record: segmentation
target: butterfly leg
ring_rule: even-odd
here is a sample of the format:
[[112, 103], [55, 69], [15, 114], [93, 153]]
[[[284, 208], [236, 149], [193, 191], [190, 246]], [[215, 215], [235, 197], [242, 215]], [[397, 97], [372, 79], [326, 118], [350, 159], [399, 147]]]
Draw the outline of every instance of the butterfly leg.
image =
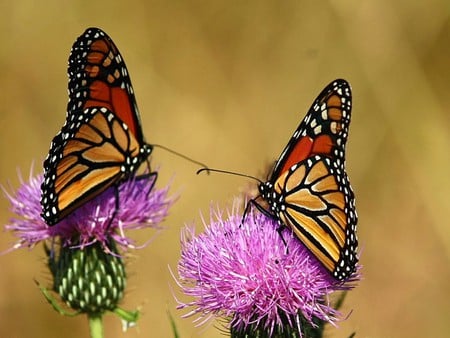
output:
[[147, 196], [149, 195], [152, 190], [154, 186], [158, 176], [158, 172], [154, 171], [156, 172], [151, 172], [140, 175], [135, 177], [134, 179], [137, 180], [144, 180], [148, 179], [148, 180], [152, 179], [152, 181], [150, 185], [147, 189]]
[[[249, 200], [244, 211], [240, 226], [242, 226], [246, 218], [247, 214], [250, 210], [251, 206], [257, 207], [256, 208], [256, 209], [266, 216], [273, 219], [276, 219], [273, 215], [256, 201], [260, 196], [259, 196], [254, 199]], [[286, 248], [286, 253], [289, 253], [287, 243], [283, 236], [282, 231], [285, 227], [284, 225], [278, 222], [278, 226], [276, 230], [280, 237], [281, 237], [282, 241]]]
[[259, 207], [259, 205], [256, 201], [259, 197], [258, 195], [256, 198], [252, 199], [250, 199], [247, 203], [245, 208], [244, 211], [241, 221], [240, 227], [242, 227], [249, 211], [253, 204], [254, 205], [257, 207]]
[[119, 184], [115, 184], [114, 187], [115, 203], [114, 210], [110, 218], [106, 227], [108, 230], [117, 214], [120, 206], [120, 199], [119, 188]]
[[273, 218], [273, 215], [267, 210], [259, 204], [256, 200], [260, 198], [262, 196], [257, 196], [256, 198], [252, 199], [249, 200], [246, 205], [242, 218], [241, 222], [241, 226], [242, 226], [251, 207], [253, 206], [257, 208], [257, 210], [258, 210], [266, 216], [272, 218]]
[[[113, 213], [110, 218], [107, 227], [108, 228], [110, 227], [114, 219], [117, 215], [120, 207], [120, 200], [119, 185], [121, 184], [117, 184], [114, 186], [115, 198], [115, 205]], [[151, 172], [149, 173], [143, 174], [132, 178], [130, 179], [139, 180], [152, 179], [152, 181], [147, 191], [147, 196], [149, 195], [153, 188], [155, 184], [157, 177], [158, 173], [156, 172]]]
[[154, 186], [158, 176], [158, 172], [154, 171], [153, 173], [151, 170], [149, 159], [147, 157], [146, 161], [148, 172], [141, 175], [135, 177], [137, 180], [153, 178], [153, 180], [147, 192], [147, 196], [149, 195], [152, 190]]
[[255, 204], [254, 199], [252, 199], [248, 202], [247, 203], [242, 217], [241, 222], [239, 227], [241, 228], [243, 225], [247, 215], [251, 207], [251, 203], [254, 202]]
[[289, 249], [286, 241], [283, 236], [282, 230], [286, 227], [285, 226], [281, 224], [279, 224], [277, 228], [277, 232], [282, 240], [282, 241], [285, 246], [286, 250], [286, 254], [290, 253], [289, 252]]

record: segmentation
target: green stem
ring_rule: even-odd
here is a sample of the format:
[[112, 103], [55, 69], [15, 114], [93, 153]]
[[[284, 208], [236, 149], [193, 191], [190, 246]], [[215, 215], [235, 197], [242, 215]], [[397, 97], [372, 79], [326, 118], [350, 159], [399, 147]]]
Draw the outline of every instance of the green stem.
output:
[[90, 333], [91, 338], [103, 338], [103, 330], [102, 315], [100, 314], [92, 314], [88, 315], [88, 317], [89, 321]]

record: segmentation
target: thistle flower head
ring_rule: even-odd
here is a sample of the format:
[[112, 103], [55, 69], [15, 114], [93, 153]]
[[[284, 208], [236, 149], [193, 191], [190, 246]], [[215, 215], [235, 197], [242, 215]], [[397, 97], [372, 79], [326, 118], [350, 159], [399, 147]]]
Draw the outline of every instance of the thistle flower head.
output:
[[[14, 194], [5, 191], [10, 203], [14, 216], [5, 227], [6, 231], [11, 231], [19, 238], [12, 249], [31, 247], [44, 240], [58, 238], [63, 246], [77, 246], [81, 248], [94, 243], [101, 243], [106, 250], [111, 239], [122, 248], [136, 248], [135, 241], [125, 235], [126, 230], [134, 230], [144, 228], [158, 228], [158, 224], [167, 216], [169, 208], [174, 200], [168, 197], [169, 186], [159, 189], [153, 188], [155, 176], [145, 177], [138, 177], [124, 182], [118, 187], [111, 187], [100, 195], [80, 207], [54, 226], [48, 226], [41, 216], [41, 184], [43, 179], [43, 175], [31, 176], [27, 182], [20, 177], [21, 185]], [[116, 211], [117, 197], [119, 201], [119, 207]], [[111, 222], [114, 212], [116, 213]]]
[[[44, 175], [30, 176], [28, 183], [21, 179], [21, 185], [15, 193], [5, 193], [10, 202], [14, 216], [6, 226], [6, 230], [12, 231], [19, 239], [10, 250], [25, 247], [32, 247], [44, 240], [49, 268], [53, 278], [53, 289], [69, 307], [80, 313], [100, 315], [106, 311], [115, 311], [122, 297], [126, 284], [126, 276], [123, 258], [118, 247], [123, 249], [136, 248], [134, 241], [125, 235], [125, 231], [151, 227], [158, 228], [158, 223], [164, 219], [175, 199], [168, 197], [168, 188], [154, 189], [156, 175], [145, 175], [136, 177], [108, 189], [90, 201], [81, 206], [54, 226], [48, 226], [41, 216], [41, 185]], [[126, 318], [133, 318], [137, 317], [121, 310]], [[54, 304], [52, 298], [43, 291], [49, 301]]]
[[232, 331], [261, 330], [269, 334], [282, 332], [288, 326], [301, 333], [302, 323], [307, 322], [314, 326], [316, 319], [335, 324], [340, 314], [328, 304], [328, 295], [334, 291], [350, 288], [336, 281], [288, 229], [284, 229], [281, 233], [277, 230], [279, 226], [277, 222], [257, 211], [249, 211], [242, 224], [242, 215], [235, 209], [225, 218], [220, 212], [215, 214], [210, 224], [206, 225], [204, 233], [196, 235], [192, 227], [186, 227], [182, 233], [181, 246], [181, 258], [178, 265], [179, 282], [185, 295], [193, 297], [192, 301], [184, 303], [179, 301], [179, 309], [192, 309], [186, 316], [197, 314], [202, 318], [217, 316], [231, 318], [230, 324]]

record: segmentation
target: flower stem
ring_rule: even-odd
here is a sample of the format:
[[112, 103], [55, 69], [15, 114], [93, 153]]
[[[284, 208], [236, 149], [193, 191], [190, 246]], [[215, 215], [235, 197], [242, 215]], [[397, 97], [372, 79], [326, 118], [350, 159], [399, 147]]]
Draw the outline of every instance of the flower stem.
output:
[[103, 330], [102, 315], [100, 314], [90, 314], [88, 316], [90, 331], [90, 337], [93, 338], [103, 338]]

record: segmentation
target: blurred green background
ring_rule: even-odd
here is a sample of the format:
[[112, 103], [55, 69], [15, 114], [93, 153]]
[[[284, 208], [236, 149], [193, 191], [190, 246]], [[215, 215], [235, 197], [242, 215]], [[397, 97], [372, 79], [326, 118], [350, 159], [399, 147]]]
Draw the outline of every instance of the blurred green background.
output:
[[[18, 187], [17, 168], [27, 177], [33, 160], [38, 171], [52, 138], [63, 124], [67, 99], [66, 64], [72, 43], [89, 26], [100, 26], [114, 39], [126, 61], [142, 115], [143, 127], [148, 142], [163, 144], [212, 166], [264, 177], [267, 165], [275, 160], [315, 97], [327, 83], [338, 77], [346, 78], [353, 86], [354, 108], [347, 153], [347, 167], [357, 199], [364, 280], [346, 299], [344, 313], [352, 313], [339, 330], [328, 328], [329, 337], [345, 337], [357, 330], [357, 337], [442, 337], [450, 331], [450, 233], [449, 228], [450, 106], [450, 6], [447, 0], [415, 1], [354, 1], [91, 1], [3, 1], [0, 5], [0, 149], [1, 153], [0, 184]], [[161, 150], [154, 150], [151, 163], [162, 166], [158, 184], [165, 185], [173, 178], [173, 192], [182, 194], [164, 225], [168, 227], [144, 250], [132, 252], [127, 266], [130, 274], [124, 308], [141, 307], [143, 315], [137, 328], [122, 334], [120, 321], [111, 315], [106, 317], [106, 337], [170, 337], [171, 331], [167, 311], [174, 316], [182, 337], [222, 337], [215, 322], [196, 328], [191, 319], [181, 319], [172, 293], [180, 295], [168, 268], [175, 270], [179, 253], [179, 234], [182, 226], [195, 222], [201, 230], [200, 213], [208, 216], [210, 204], [226, 206], [249, 184], [245, 179], [220, 175], [195, 176], [196, 167]], [[64, 318], [53, 312], [32, 281], [50, 282], [41, 245], [31, 251], [23, 250], [0, 256], [0, 337], [88, 337], [86, 318]], [[0, 198], [0, 223], [5, 224], [11, 215], [5, 198]], [[0, 250], [6, 250], [15, 239], [10, 233], [1, 233]], [[153, 233], [149, 231], [138, 235], [142, 241]]]

